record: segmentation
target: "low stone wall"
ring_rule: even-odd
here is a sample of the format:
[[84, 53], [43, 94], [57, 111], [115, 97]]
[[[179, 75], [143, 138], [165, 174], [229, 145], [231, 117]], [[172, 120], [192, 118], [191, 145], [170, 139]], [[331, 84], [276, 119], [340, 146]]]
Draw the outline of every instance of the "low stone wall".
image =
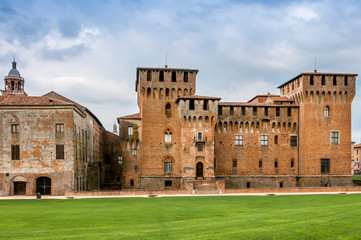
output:
[[84, 191], [72, 192], [68, 192], [64, 195], [67, 197], [86, 196], [107, 196], [136, 195], [176, 195], [189, 194], [193, 193], [191, 191], [183, 190], [123, 190], [121, 191]]

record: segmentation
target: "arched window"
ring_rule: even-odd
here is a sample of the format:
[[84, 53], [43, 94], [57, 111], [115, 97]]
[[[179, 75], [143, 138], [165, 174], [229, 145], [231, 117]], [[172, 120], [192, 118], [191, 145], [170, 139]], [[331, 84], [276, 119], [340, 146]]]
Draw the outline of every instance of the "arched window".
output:
[[166, 157], [164, 161], [164, 172], [167, 173], [172, 173], [172, 159], [170, 157]]
[[169, 103], [167, 103], [165, 107], [165, 113], [167, 116], [171, 116], [171, 104]]
[[329, 116], [330, 112], [329, 108], [327, 105], [324, 109], [324, 115], [325, 117], [329, 117], [330, 115]]
[[165, 137], [165, 143], [171, 143], [172, 141], [172, 131], [168, 128], [167, 128], [164, 133]]

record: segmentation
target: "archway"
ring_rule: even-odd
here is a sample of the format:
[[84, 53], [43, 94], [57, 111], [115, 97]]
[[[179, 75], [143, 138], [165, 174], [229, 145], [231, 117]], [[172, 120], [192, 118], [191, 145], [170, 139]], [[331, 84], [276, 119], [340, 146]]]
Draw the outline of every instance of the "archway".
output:
[[47, 177], [38, 177], [36, 181], [36, 192], [41, 194], [44, 195], [50, 195], [51, 193], [51, 179]]
[[196, 177], [199, 178], [203, 178], [203, 164], [202, 162], [198, 162], [196, 165]]

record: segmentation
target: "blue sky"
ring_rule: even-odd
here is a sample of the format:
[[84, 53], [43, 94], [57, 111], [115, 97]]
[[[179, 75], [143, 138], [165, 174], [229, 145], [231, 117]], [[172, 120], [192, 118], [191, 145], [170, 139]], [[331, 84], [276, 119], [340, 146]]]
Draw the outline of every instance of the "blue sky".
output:
[[[272, 93], [279, 93], [277, 86], [302, 72], [314, 71], [316, 56], [318, 72], [332, 72], [361, 73], [361, 2], [357, 1], [234, 1], [228, 0], [190, 1], [60, 1], [36, 0], [32, 1], [0, 0], [0, 72], [4, 77], [10, 69], [13, 56], [17, 59], [19, 71], [26, 80], [25, 87], [28, 95], [41, 95], [53, 90], [86, 106], [97, 115], [107, 129], [111, 130], [116, 117], [138, 112], [134, 87], [136, 67], [162, 67], [165, 63], [165, 56], [167, 51], [169, 67], [195, 68], [200, 70], [197, 79], [197, 94], [221, 97], [223, 101], [247, 101], [257, 94]], [[361, 100], [359, 83], [357, 85], [356, 96], [353, 103], [352, 128], [353, 141], [361, 142]]]

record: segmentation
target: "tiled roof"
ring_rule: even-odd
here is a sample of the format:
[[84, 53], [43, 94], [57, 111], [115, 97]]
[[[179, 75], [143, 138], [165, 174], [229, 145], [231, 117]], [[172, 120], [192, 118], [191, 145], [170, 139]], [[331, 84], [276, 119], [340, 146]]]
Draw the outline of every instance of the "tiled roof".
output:
[[119, 119], [141, 119], [141, 114], [139, 113], [135, 114], [125, 116], [119, 117], [117, 118]]
[[354, 145], [354, 148], [357, 148], [361, 147], [361, 143]]
[[5, 96], [0, 97], [0, 106], [73, 106], [76, 104], [74, 104], [54, 98], [50, 97], [40, 96], [35, 96], [15, 95], [9, 95]]

